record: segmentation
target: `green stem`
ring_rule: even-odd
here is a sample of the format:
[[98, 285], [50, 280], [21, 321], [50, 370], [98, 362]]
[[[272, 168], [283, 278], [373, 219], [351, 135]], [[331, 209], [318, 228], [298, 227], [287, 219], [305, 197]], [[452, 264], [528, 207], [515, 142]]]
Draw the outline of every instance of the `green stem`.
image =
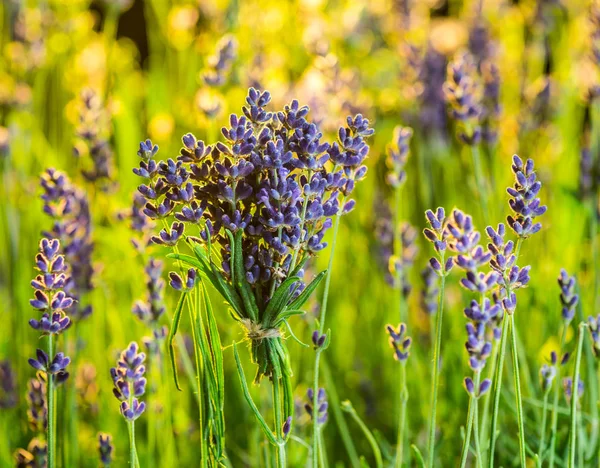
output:
[[[53, 375], [47, 372], [47, 451], [48, 449], [47, 462], [48, 468], [55, 468], [55, 439], [56, 435], [55, 430], [55, 388]], [[53, 334], [48, 334], [48, 357], [51, 362], [53, 358]]]
[[[492, 392], [488, 391], [484, 397], [482, 422], [481, 426], [482, 430], [480, 436], [480, 440], [484, 441], [485, 446], [484, 449], [484, 454], [488, 451], [489, 446], [486, 442], [488, 439], [488, 422], [490, 414], [490, 407], [492, 399]], [[494, 379], [495, 372], [497, 365], [497, 359], [499, 348], [499, 343], [494, 340], [492, 352], [490, 360], [491, 364], [488, 374], [488, 377], [493, 383]]]
[[494, 391], [493, 408], [490, 435], [490, 449], [488, 463], [489, 468], [494, 468], [495, 445], [496, 441], [498, 420], [500, 400], [501, 396], [502, 378], [505, 357], [509, 323], [505, 312], [502, 322], [502, 332], [499, 347], [499, 354], [494, 376]]
[[[483, 459], [480, 440], [479, 414], [479, 395], [474, 402], [474, 422], [473, 435], [475, 443], [476, 456], [476, 460], [477, 468], [483, 468]], [[479, 387], [480, 372], [478, 372], [476, 386], [477, 392]]]
[[543, 460], [543, 455], [545, 448], [545, 437], [547, 421], [548, 399], [549, 393], [549, 389], [544, 392], [542, 414], [542, 423], [540, 433], [540, 443], [538, 452], [539, 460], [540, 467]]
[[[324, 348], [318, 347], [315, 353], [315, 363], [313, 385], [313, 435], [312, 433], [313, 447], [312, 455], [313, 461], [313, 468], [318, 468], [319, 452], [323, 450], [319, 443], [319, 436], [320, 426], [318, 422], [318, 402], [319, 380], [319, 373], [320, 355]], [[345, 203], [345, 197], [343, 197], [341, 202], [340, 209], [335, 219], [331, 251], [325, 281], [323, 296], [319, 321], [319, 326], [320, 334], [324, 333], [330, 283], [334, 257], [341, 216], [341, 211]]]
[[372, 433], [358, 415], [352, 405], [350, 401], [346, 401], [342, 403], [344, 411], [348, 412], [359, 426], [362, 431], [367, 439], [372, 449], [374, 455], [377, 468], [383, 468], [383, 462], [381, 452], [376, 440]]
[[552, 414], [551, 421], [550, 457], [549, 462], [549, 468], [554, 468], [555, 450], [557, 430], [558, 414], [559, 392], [561, 373], [561, 366], [560, 361], [562, 358], [562, 351], [566, 338], [566, 333], [569, 325], [565, 323], [561, 336], [558, 353], [558, 362], [556, 370], [554, 393]]
[[575, 458], [577, 438], [577, 412], [578, 390], [578, 384], [580, 376], [580, 364], [583, 345], [584, 329], [586, 324], [582, 322], [578, 328], [578, 339], [574, 373], [572, 378], [571, 393], [571, 412], [570, 416], [571, 422], [570, 427], [569, 450], [569, 457], [568, 468], [575, 468]]
[[472, 145], [471, 150], [474, 168], [476, 183], [478, 191], [480, 195], [482, 211], [486, 222], [489, 220], [489, 216], [487, 196], [487, 191], [481, 164], [479, 147], [476, 145]]
[[[439, 379], [439, 369], [443, 319], [443, 308], [445, 281], [446, 272], [441, 277], [438, 301], [438, 308], [436, 316], [436, 340], [434, 348], [433, 360], [432, 383], [431, 408], [429, 426], [428, 452], [427, 467], [434, 467], [435, 442], [436, 422], [437, 399]], [[442, 251], [440, 258], [441, 265], [444, 266], [445, 255]]]
[[331, 374], [329, 366], [325, 355], [323, 357], [322, 361], [323, 369], [323, 375], [328, 393], [328, 399], [330, 403], [330, 407], [333, 411], [333, 415], [337, 425], [339, 433], [346, 448], [350, 461], [350, 465], [354, 468], [360, 467], [360, 461], [353, 441], [345, 419], [343, 413], [340, 408], [339, 399]]
[[396, 271], [394, 276], [398, 293], [399, 321], [408, 323], [408, 316], [405, 317], [403, 302], [402, 279], [402, 264], [401, 266], [403, 251], [402, 234], [400, 225], [401, 211], [401, 186], [395, 188], [395, 207], [393, 231], [394, 233], [394, 243], [393, 248], [396, 261], [398, 265], [394, 265], [394, 267], [398, 266], [398, 271]]
[[406, 415], [406, 410], [408, 398], [408, 391], [406, 383], [406, 364], [404, 362], [400, 364], [401, 369], [400, 396], [400, 413], [398, 427], [397, 445], [396, 449], [395, 468], [401, 468], [403, 461], [403, 454], [405, 442], [405, 434], [404, 434]]
[[[470, 448], [470, 440], [473, 427], [474, 420], [477, 412], [476, 408], [477, 404], [477, 399], [475, 396], [471, 395], [469, 400], [469, 404], [465, 437], [461, 454], [461, 462], [460, 464], [461, 468], [465, 468]], [[478, 392], [480, 380], [480, 371], [474, 373], [474, 382], [475, 392]], [[480, 465], [480, 457], [479, 453], [477, 457], [478, 461], [478, 465]]]
[[134, 422], [133, 421], [129, 422], [128, 421], [128, 426], [130, 446], [130, 466], [135, 468], [137, 466], [136, 459], [135, 437], [135, 433]]
[[511, 330], [512, 354], [514, 370], [513, 372], [514, 376], [515, 394], [517, 410], [517, 419], [519, 431], [519, 449], [521, 467], [526, 468], [526, 456], [525, 439], [523, 415], [523, 410], [521, 388], [519, 370], [519, 363], [517, 343], [515, 328], [514, 313], [509, 315], [510, 325]]

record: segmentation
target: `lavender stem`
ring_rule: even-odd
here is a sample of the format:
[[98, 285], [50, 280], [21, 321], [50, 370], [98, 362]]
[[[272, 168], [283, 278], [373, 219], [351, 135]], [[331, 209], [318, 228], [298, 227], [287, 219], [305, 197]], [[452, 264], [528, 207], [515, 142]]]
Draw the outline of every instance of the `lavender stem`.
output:
[[521, 388], [519, 370], [519, 361], [515, 328], [514, 313], [509, 316], [511, 332], [512, 352], [514, 371], [514, 378], [515, 392], [517, 411], [517, 416], [519, 431], [519, 448], [520, 462], [522, 467], [526, 467], [525, 438], [524, 430], [523, 411]]
[[[47, 419], [47, 451], [48, 449], [47, 462], [48, 468], [55, 468], [55, 439], [56, 435], [55, 420], [55, 388], [53, 375], [49, 373], [46, 373], [47, 379], [47, 412], [48, 410]], [[48, 336], [48, 355], [52, 360], [53, 352], [53, 335], [51, 332]]]
[[[428, 467], [434, 467], [435, 442], [436, 420], [437, 398], [439, 379], [439, 366], [442, 335], [443, 314], [445, 279], [445, 272], [441, 277], [440, 287], [438, 299], [438, 310], [436, 316], [436, 339], [434, 348], [432, 380], [432, 395], [431, 410], [429, 426], [428, 456], [427, 463]], [[444, 266], [445, 254], [443, 250], [440, 254], [440, 263]]]
[[404, 431], [405, 427], [406, 413], [407, 402], [409, 397], [406, 382], [406, 366], [404, 361], [400, 366], [401, 367], [400, 398], [400, 412], [398, 428], [398, 434], [396, 451], [395, 468], [402, 468], [405, 437]]
[[578, 389], [580, 374], [580, 365], [583, 345], [584, 329], [586, 326], [585, 322], [581, 322], [578, 327], [578, 339], [574, 373], [572, 381], [571, 410], [570, 418], [571, 422], [569, 444], [569, 457], [568, 468], [575, 468], [575, 457], [577, 438], [577, 404], [579, 391]]
[[[465, 468], [470, 448], [470, 441], [474, 419], [475, 417], [477, 401], [475, 396], [471, 395], [469, 400], [469, 404], [467, 420], [467, 425], [465, 434], [465, 438], [463, 442], [463, 447], [461, 455], [461, 468]], [[480, 377], [480, 372], [476, 370], [474, 377], [474, 385], [475, 389], [479, 389]], [[481, 464], [481, 460], [479, 456], [477, 458], [479, 466]]]
[[[554, 390], [553, 408], [552, 412], [551, 423], [550, 456], [548, 468], [553, 468], [554, 464], [555, 452], [556, 438], [558, 415], [559, 390], [560, 374], [561, 366], [557, 366], [557, 374], [555, 379], [557, 383]], [[563, 347], [565, 342], [568, 325], [565, 324], [562, 331], [558, 355], [561, 356]]]
[[[340, 220], [342, 213], [341, 208], [335, 218], [332, 243], [327, 272], [325, 276], [325, 282], [319, 322], [319, 329], [321, 336], [324, 332], [330, 283], [336, 244], [339, 230]], [[325, 349], [322, 347], [317, 347], [315, 354], [315, 364], [313, 386], [313, 408], [318, 408], [319, 378], [319, 370], [320, 358], [321, 352]], [[317, 416], [313, 420], [313, 468], [318, 468], [319, 453], [324, 449], [319, 443], [320, 427]], [[345, 197], [343, 197], [340, 207], [345, 206]]]

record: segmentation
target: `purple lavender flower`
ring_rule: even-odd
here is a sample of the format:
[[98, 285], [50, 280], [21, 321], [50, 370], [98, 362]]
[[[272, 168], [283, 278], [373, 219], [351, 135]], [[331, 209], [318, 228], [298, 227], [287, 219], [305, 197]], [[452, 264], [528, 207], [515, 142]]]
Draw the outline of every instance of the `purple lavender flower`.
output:
[[144, 299], [136, 301], [132, 309], [133, 313], [143, 322], [150, 326], [157, 323], [164, 313], [165, 309], [163, 299], [165, 282], [161, 277], [163, 269], [163, 263], [159, 260], [150, 258], [145, 268], [146, 278], [146, 295]]
[[42, 233], [47, 237], [58, 239], [61, 243], [66, 262], [70, 267], [64, 287], [65, 292], [74, 299], [74, 303], [69, 312], [71, 319], [79, 321], [84, 319], [92, 313], [91, 305], [82, 306], [79, 299], [93, 289], [93, 281], [94, 269], [92, 263], [93, 244], [91, 236], [92, 226], [88, 200], [86, 193], [74, 185], [64, 173], [48, 168], [41, 176], [41, 185], [44, 191], [41, 198], [44, 202], [44, 212], [52, 218], [54, 222], [51, 230]]
[[213, 87], [220, 86], [224, 84], [228, 76], [233, 63], [237, 56], [238, 42], [232, 35], [225, 35], [218, 41], [216, 48], [216, 53], [208, 58], [208, 67], [202, 74], [202, 78], [206, 85]]
[[30, 300], [31, 307], [42, 312], [41, 320], [32, 319], [28, 322], [32, 328], [40, 331], [44, 334], [59, 334], [70, 325], [70, 320], [64, 311], [73, 305], [74, 300], [62, 290], [67, 285], [69, 278], [65, 273], [69, 267], [65, 261], [64, 256], [59, 254], [60, 244], [58, 240], [43, 238], [39, 246], [40, 251], [35, 258], [38, 274], [31, 284], [34, 289], [34, 298]]
[[98, 93], [92, 89], [85, 89], [81, 94], [79, 118], [79, 124], [76, 131], [78, 140], [74, 148], [74, 154], [79, 157], [85, 155], [89, 155], [91, 160], [91, 166], [81, 172], [88, 181], [99, 182], [103, 184], [102, 188], [107, 188], [107, 183], [111, 182], [114, 176], [114, 166], [113, 155], [108, 138], [110, 130], [110, 114]]
[[0, 409], [6, 409], [14, 407], [17, 402], [17, 393], [16, 389], [17, 385], [15, 373], [9, 360], [8, 359], [0, 361]]
[[426, 49], [421, 68], [419, 79], [423, 86], [423, 90], [420, 97], [420, 123], [422, 127], [427, 135], [438, 135], [445, 139], [446, 136], [447, 120], [445, 98], [443, 89], [446, 78], [447, 60], [445, 55], [439, 52], [429, 43]]
[[46, 389], [45, 383], [37, 378], [28, 380], [26, 397], [27, 403], [27, 415], [30, 429], [34, 432], [39, 433], [45, 432], [47, 425]]
[[[281, 324], [277, 317], [280, 311], [301, 296], [304, 286], [302, 265], [326, 247], [325, 234], [333, 224], [333, 218], [348, 212], [355, 206], [350, 197], [358, 182], [366, 176], [365, 159], [370, 151], [365, 139], [373, 133], [368, 120], [359, 114], [346, 120], [346, 125], [339, 129], [337, 142], [330, 144], [325, 142], [318, 126], [309, 120], [309, 109], [295, 100], [278, 112], [267, 111], [271, 98], [270, 93], [250, 88], [241, 115], [231, 115], [227, 126], [222, 129], [223, 141], [208, 145], [191, 134], [186, 134], [182, 140], [183, 147], [177, 160], [156, 161], [158, 148], [150, 140], [140, 143], [140, 166], [133, 171], [146, 180], [137, 189], [146, 201], [143, 213], [150, 218], [168, 220], [173, 216], [177, 220], [152, 238], [153, 242], [168, 246], [182, 244], [184, 239], [194, 248], [205, 245], [212, 278], [220, 278], [234, 289], [235, 295], [226, 294], [226, 298], [234, 310], [236, 316], [247, 329], [271, 330]], [[277, 313], [267, 312], [270, 301], [280, 285], [294, 277], [289, 286], [290, 296], [278, 305]], [[174, 288], [182, 290], [194, 285], [193, 279], [173, 274], [170, 279]], [[254, 297], [257, 310], [249, 307], [248, 294]], [[210, 249], [220, 249], [218, 262]], [[270, 373], [273, 369], [269, 366], [262, 371]]]
[[435, 251], [438, 255], [439, 259], [434, 257], [430, 259], [429, 263], [433, 271], [440, 276], [444, 276], [448, 274], [454, 265], [454, 259], [451, 257], [445, 260], [445, 262], [440, 262], [444, 257], [447, 246], [447, 240], [449, 232], [446, 228], [446, 220], [444, 208], [439, 207], [434, 214], [432, 210], [427, 210], [425, 214], [430, 227], [424, 229], [423, 233], [428, 241], [432, 243]]
[[439, 293], [437, 275], [430, 265], [428, 265], [421, 271], [421, 276], [423, 280], [424, 286], [421, 292], [421, 309], [431, 316], [435, 314], [438, 306], [437, 302]]
[[407, 327], [404, 323], [400, 323], [396, 329], [391, 325], [386, 325], [386, 330], [389, 336], [389, 345], [394, 351], [394, 359], [404, 364], [410, 354], [410, 349], [412, 342], [411, 337], [406, 336]]
[[596, 357], [600, 357], [600, 314], [597, 316], [588, 316], [588, 326], [591, 336], [593, 349], [595, 353]]
[[461, 53], [447, 67], [447, 79], [443, 87], [445, 98], [449, 105], [450, 115], [456, 120], [459, 125], [457, 136], [462, 143], [469, 145], [477, 145], [481, 138], [482, 92], [476, 67], [472, 56], [468, 53]]
[[120, 411], [123, 416], [127, 421], [132, 422], [141, 416], [145, 409], [145, 403], [138, 400], [145, 392], [146, 380], [144, 377], [145, 369], [144, 362], [146, 357], [144, 353], [139, 353], [137, 343], [131, 342], [125, 350], [121, 353], [117, 363], [117, 367], [111, 368], [111, 376], [114, 384], [113, 393], [117, 399], [121, 401]]
[[575, 280], [574, 276], [569, 276], [566, 270], [562, 269], [558, 278], [558, 283], [561, 291], [560, 295], [560, 299], [562, 307], [562, 315], [563, 319], [567, 324], [571, 322], [575, 314], [575, 309], [578, 302], [578, 296], [575, 291]]
[[524, 239], [538, 232], [541, 228], [541, 223], [534, 221], [536, 217], [543, 215], [547, 210], [546, 206], [541, 205], [540, 199], [537, 197], [542, 185], [537, 179], [536, 173], [534, 171], [534, 162], [530, 159], [524, 164], [520, 157], [514, 154], [513, 159], [512, 170], [515, 175], [515, 185], [506, 189], [511, 198], [509, 200], [509, 205], [514, 214], [507, 217], [508, 224], [517, 236]]
[[27, 450], [23, 449], [18, 449], [15, 453], [15, 463], [18, 468], [43, 468], [47, 466], [47, 446], [46, 442], [37, 438], [33, 438], [28, 445]]
[[413, 132], [412, 128], [397, 126], [394, 130], [394, 134], [392, 142], [387, 148], [387, 156], [386, 161], [388, 168], [387, 181], [390, 186], [397, 188], [404, 184], [406, 177], [405, 168], [410, 151], [410, 142]]
[[[563, 387], [565, 395], [565, 399], [566, 399], [568, 404], [570, 402], [573, 395], [573, 380], [571, 377], [563, 378]], [[577, 392], [576, 397], [578, 401], [581, 398], [584, 392], [584, 384], [583, 380], [579, 379], [577, 383]]]
[[[321, 426], [327, 421], [328, 417], [328, 401], [327, 401], [325, 389], [319, 388], [317, 396], [317, 403], [318, 407], [317, 414], [317, 423]], [[312, 388], [307, 389], [307, 402], [304, 407], [308, 415], [314, 420], [313, 401], [314, 403], [314, 392]]]
[[98, 433], [98, 449], [100, 461], [104, 467], [109, 467], [112, 462], [112, 459], [114, 448], [112, 441], [112, 435], [104, 433]]
[[489, 144], [496, 143], [498, 136], [498, 122], [500, 118], [501, 109], [500, 102], [500, 82], [499, 69], [493, 60], [486, 60], [480, 66], [483, 85], [482, 114], [482, 139]]
[[570, 356], [569, 353], [564, 353], [559, 362], [557, 353], [553, 350], [550, 355], [550, 364], [543, 364], [540, 370], [540, 380], [542, 389], [545, 393], [550, 391], [553, 384], [555, 378], [558, 373], [558, 366], [564, 366], [568, 361]]

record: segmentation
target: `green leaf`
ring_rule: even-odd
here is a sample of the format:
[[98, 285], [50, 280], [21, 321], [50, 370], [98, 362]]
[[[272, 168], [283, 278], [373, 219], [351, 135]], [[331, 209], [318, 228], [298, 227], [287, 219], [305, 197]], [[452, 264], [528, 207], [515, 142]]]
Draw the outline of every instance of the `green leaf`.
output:
[[300, 315], [305, 315], [306, 313], [305, 311], [301, 310], [292, 310], [284, 309], [273, 321], [274, 325], [272, 326], [277, 327], [283, 322], [290, 318], [290, 317]]
[[171, 327], [168, 338], [169, 355], [171, 363], [174, 381], [177, 389], [181, 392], [181, 389], [178, 378], [177, 370], [174, 347], [173, 341], [178, 330], [179, 325], [181, 318], [181, 314], [183, 307], [184, 301], [188, 291], [184, 291], [181, 295], [174, 313]]
[[[293, 293], [291, 286], [296, 282], [300, 281], [300, 277], [289, 277], [281, 283], [279, 287], [275, 291], [266, 308], [262, 321], [263, 324], [267, 326], [272, 326], [273, 319], [277, 317], [282, 312], [286, 306]], [[296, 306], [294, 309], [298, 309]]]
[[414, 451], [416, 459], [418, 463], [419, 467], [424, 468], [426, 467], [426, 465], [422, 455], [418, 447], [414, 444], [412, 444], [410, 448]]
[[232, 273], [235, 271], [235, 277], [237, 281], [233, 283], [237, 288], [241, 295], [246, 309], [247, 315], [253, 322], [259, 322], [259, 310], [252, 290], [246, 278], [245, 271], [242, 247], [242, 230], [239, 230], [235, 235], [235, 240], [233, 243], [233, 236], [230, 232], [229, 234], [232, 241], [232, 259], [235, 258], [235, 262], [232, 261]]
[[325, 276], [328, 270], [325, 270], [320, 273], [314, 278], [312, 282], [308, 284], [302, 292], [288, 307], [290, 309], [301, 309], [310, 297], [311, 295]]
[[283, 322], [286, 326], [288, 331], [293, 339], [302, 346], [307, 348], [310, 346], [309, 345], [304, 343], [300, 340], [296, 336], [293, 332], [292, 328], [286, 320], [283, 320]]
[[246, 379], [237, 349], [237, 343], [233, 342], [233, 349], [238, 373], [244, 396], [255, 416], [268, 440], [274, 445], [277, 446], [278, 442], [276, 438], [253, 401], [249, 391]]
[[176, 253], [170, 253], [165, 256], [170, 259], [174, 259], [180, 261], [185, 264], [195, 267], [203, 271], [204, 267], [196, 258], [189, 255]]

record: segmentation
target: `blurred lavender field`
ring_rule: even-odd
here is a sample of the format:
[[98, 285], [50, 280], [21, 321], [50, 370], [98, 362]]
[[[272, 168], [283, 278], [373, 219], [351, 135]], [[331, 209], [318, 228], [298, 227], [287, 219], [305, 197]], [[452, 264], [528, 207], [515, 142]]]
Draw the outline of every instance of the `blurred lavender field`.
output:
[[299, 466], [597, 466], [600, 462], [600, 106], [600, 3], [587, 0], [437, 0], [331, 1], [180, 0], [4, 0], [0, 6], [0, 303], [0, 465], [29, 467], [162, 466], [294, 467]]

